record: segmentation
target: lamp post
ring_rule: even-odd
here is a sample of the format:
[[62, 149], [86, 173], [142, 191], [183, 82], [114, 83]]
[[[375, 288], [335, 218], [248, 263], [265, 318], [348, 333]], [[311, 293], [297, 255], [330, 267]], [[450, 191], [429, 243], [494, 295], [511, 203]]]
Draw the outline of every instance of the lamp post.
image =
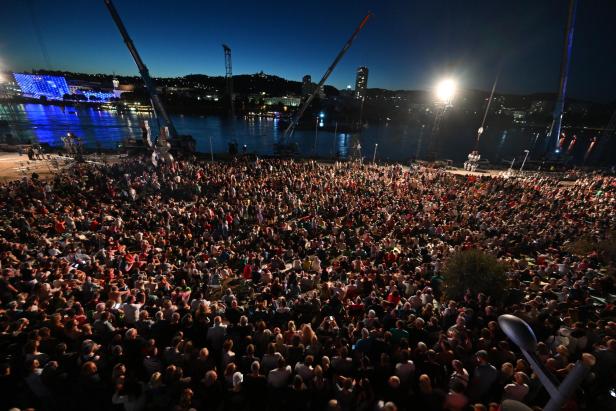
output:
[[525, 154], [525, 156], [520, 168], [519, 171], [521, 173], [525, 164], [526, 161], [529, 154], [529, 150], [524, 150]]
[[315, 134], [313, 150], [313, 151], [316, 156], [316, 151], [318, 135], [319, 116], [316, 117], [315, 126]]
[[443, 103], [447, 106], [451, 105], [451, 103], [455, 95], [457, 89], [457, 85], [453, 79], [444, 79], [437, 84], [435, 92], [436, 92], [436, 96], [439, 101]]
[[438, 151], [437, 138], [439, 131], [441, 119], [443, 118], [448, 107], [451, 107], [453, 99], [456, 93], [457, 85], [453, 79], [449, 78], [440, 81], [435, 88], [435, 95], [436, 99], [434, 123], [432, 130], [432, 136], [430, 144], [431, 150], [434, 154], [436, 161], [436, 152]]
[[210, 148], [211, 158], [212, 163], [214, 160], [213, 147], [212, 142], [212, 138], [210, 134], [209, 139]]
[[334, 136], [332, 144], [332, 157], [335, 158], [336, 158], [336, 147], [337, 135], [338, 123], [336, 120], [335, 127]]
[[515, 161], [515, 156], [512, 160], [510, 167], [508, 171], [508, 175], [509, 174], [512, 172], [514, 163]]
[[323, 126], [324, 113], [322, 112], [316, 117], [315, 128], [315, 135], [313, 151], [316, 156], [317, 149], [318, 129], [319, 126]]
[[373, 165], [375, 162], [377, 149], [378, 147], [378, 143], [375, 143], [374, 147], [373, 158]]
[[581, 361], [578, 361], [559, 386], [558, 381], [540, 361], [536, 353], [537, 343], [536, 337], [528, 324], [518, 317], [509, 314], [505, 314], [498, 317], [498, 324], [505, 334], [519, 347], [534, 371], [550, 396], [550, 400], [545, 406], [544, 411], [559, 411], [564, 403], [568, 400], [586, 376], [596, 361], [596, 359], [591, 354], [583, 354]]

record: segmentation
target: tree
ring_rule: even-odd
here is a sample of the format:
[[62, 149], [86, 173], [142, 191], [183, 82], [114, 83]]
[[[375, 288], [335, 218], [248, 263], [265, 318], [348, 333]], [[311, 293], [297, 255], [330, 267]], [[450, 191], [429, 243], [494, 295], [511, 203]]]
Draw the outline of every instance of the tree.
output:
[[449, 298], [458, 299], [463, 297], [469, 289], [473, 296], [480, 292], [484, 293], [495, 298], [499, 298], [503, 296], [506, 288], [506, 265], [497, 259], [494, 255], [475, 249], [471, 249], [452, 254], [446, 261], [443, 274], [444, 282], [444, 292]]

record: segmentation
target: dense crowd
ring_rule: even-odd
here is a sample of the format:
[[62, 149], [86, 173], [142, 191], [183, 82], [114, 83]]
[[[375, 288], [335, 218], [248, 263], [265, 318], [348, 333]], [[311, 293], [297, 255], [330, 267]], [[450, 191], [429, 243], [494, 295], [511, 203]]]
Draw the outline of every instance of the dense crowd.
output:
[[[242, 410], [496, 410], [503, 399], [515, 399], [540, 408], [549, 396], [521, 354], [498, 327], [497, 316], [510, 312], [530, 323], [539, 341], [537, 355], [561, 381], [584, 352], [594, 354], [597, 364], [567, 405], [568, 409], [602, 409], [616, 381], [615, 269], [596, 253], [572, 255], [564, 244], [579, 238], [603, 239], [616, 225], [616, 179], [588, 174], [567, 185], [547, 177], [516, 179], [458, 176], [439, 170], [338, 163], [334, 165], [277, 160], [224, 163], [177, 162], [155, 168], [135, 159], [112, 165], [83, 164], [45, 180], [28, 178], [0, 186], [0, 408], [51, 410]], [[448, 256], [466, 249], [482, 249], [507, 263], [507, 298], [467, 293], [463, 298], [448, 300], [442, 274]]]

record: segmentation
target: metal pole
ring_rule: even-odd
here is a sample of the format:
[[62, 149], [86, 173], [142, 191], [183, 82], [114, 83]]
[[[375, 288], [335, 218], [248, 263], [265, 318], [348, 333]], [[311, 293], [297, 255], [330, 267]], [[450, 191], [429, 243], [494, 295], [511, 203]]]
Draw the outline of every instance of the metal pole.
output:
[[363, 112], [364, 108], [365, 96], [363, 96], [362, 99], [360, 108], [359, 125], [360, 129], [363, 128]]
[[583, 361], [578, 360], [573, 368], [558, 387], [557, 395], [552, 395], [550, 400], [545, 406], [544, 411], [560, 411], [563, 405], [575, 392], [590, 370], [590, 367], [586, 365]]
[[333, 141], [332, 148], [332, 157], [334, 157], [335, 159], [336, 153], [336, 148], [337, 134], [338, 122], [336, 121], [335, 125], [335, 129]]
[[524, 166], [526, 161], [529, 154], [529, 150], [524, 150], [525, 152], [526, 153], [523, 161], [519, 171], [522, 172]]
[[515, 158], [513, 158], [513, 159], [510, 166], [509, 170], [511, 171], [513, 169], [514, 161], [515, 163]]
[[494, 94], [495, 90], [499, 77], [500, 71], [500, 67], [492, 87], [491, 91], [485, 111], [483, 117], [481, 125], [478, 130], [478, 133], [475, 145], [475, 150], [478, 150], [478, 146], [480, 138], [484, 130], [484, 127], [485, 123]]
[[418, 139], [417, 144], [416, 152], [415, 157], [416, 161], [419, 160], [422, 142], [423, 136], [425, 129], [425, 125], [422, 125], [421, 128]]
[[214, 160], [213, 147], [212, 142], [212, 138], [210, 134], [209, 139], [210, 148], [211, 158], [212, 163]]
[[318, 133], [319, 116], [316, 117], [315, 128], [315, 134], [313, 151], [316, 156], [317, 143]]
[[373, 155], [373, 165], [375, 162], [376, 155], [378, 144], [378, 143], [375, 143]]

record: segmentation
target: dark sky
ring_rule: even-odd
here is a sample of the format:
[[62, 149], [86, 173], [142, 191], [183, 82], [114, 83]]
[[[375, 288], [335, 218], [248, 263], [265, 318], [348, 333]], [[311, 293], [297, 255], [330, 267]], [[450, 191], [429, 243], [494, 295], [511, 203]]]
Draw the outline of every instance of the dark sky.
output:
[[[396, 89], [429, 89], [442, 75], [455, 76], [463, 88], [489, 89], [497, 71], [498, 61], [503, 61], [498, 91], [523, 93], [557, 91], [564, 28], [567, 11], [567, 0], [435, 0], [427, 1], [397, 0], [241, 1], [237, 0], [115, 0], [116, 6], [152, 74], [156, 76], [172, 76], [197, 73], [224, 75], [223, 42], [232, 46], [234, 74], [265, 72], [296, 80], [309, 73], [317, 81], [368, 9], [375, 13], [327, 83], [340, 88], [353, 83], [356, 66], [367, 65], [370, 69], [369, 86]], [[0, 68], [22, 70], [34, 68], [48, 68], [74, 71], [137, 74], [136, 68], [101, 0], [3, 0], [0, 16]], [[579, 0], [569, 87], [569, 96], [602, 101], [616, 101], [616, 23], [616, 0]], [[47, 67], [33, 19], [37, 24], [51, 67]]]

